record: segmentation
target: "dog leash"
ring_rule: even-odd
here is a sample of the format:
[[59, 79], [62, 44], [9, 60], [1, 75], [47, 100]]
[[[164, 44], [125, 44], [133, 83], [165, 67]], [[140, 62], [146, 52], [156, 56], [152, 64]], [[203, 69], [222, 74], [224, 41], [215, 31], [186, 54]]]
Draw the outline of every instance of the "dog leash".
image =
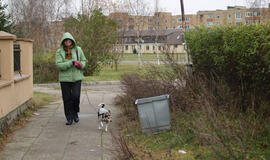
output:
[[90, 98], [89, 98], [86, 86], [83, 84], [83, 88], [85, 91], [85, 95], [86, 93], [87, 100], [92, 109], [96, 112], [96, 108], [94, 106], [90, 101]]
[[[101, 140], [100, 138], [101, 142], [101, 144], [100, 145], [102, 149], [101, 154], [101, 160], [104, 160], [104, 153], [103, 138], [103, 131], [102, 129], [100, 136]], [[96, 109], [90, 101], [90, 98], [89, 98], [86, 86], [83, 85], [83, 89], [85, 89], [85, 93], [89, 104], [96, 112]]]

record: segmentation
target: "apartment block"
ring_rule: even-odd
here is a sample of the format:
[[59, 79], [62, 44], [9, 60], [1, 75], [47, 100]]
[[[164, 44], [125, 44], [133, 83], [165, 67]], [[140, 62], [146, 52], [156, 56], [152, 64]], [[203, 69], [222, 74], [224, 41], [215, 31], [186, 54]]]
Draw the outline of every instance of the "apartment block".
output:
[[[168, 12], [156, 12], [154, 15], [150, 16], [141, 16], [129, 15], [128, 13], [122, 12], [117, 12], [109, 14], [109, 17], [117, 21], [119, 25], [119, 30], [122, 31], [143, 30], [159, 30], [178, 29], [182, 29], [182, 16], [180, 15], [172, 15], [172, 13]], [[185, 16], [186, 22], [186, 29], [193, 28], [197, 25], [197, 16], [195, 15], [187, 15]]]
[[237, 25], [254, 23], [267, 22], [269, 19], [269, 8], [247, 8], [243, 6], [228, 6], [226, 10], [205, 11], [201, 11], [197, 12], [197, 19], [198, 25], [202, 24], [208, 26], [215, 26], [232, 24], [233, 25]]
[[[269, 21], [270, 17], [270, 8], [247, 8], [243, 6], [228, 6], [226, 10], [201, 11], [198, 11], [197, 14], [189, 14], [185, 15], [185, 21], [186, 29], [191, 29], [195, 27], [201, 25], [212, 26], [229, 25], [227, 24], [237, 25], [255, 23], [265, 22]], [[124, 12], [118, 12], [116, 13], [112, 13], [108, 16], [115, 20], [119, 23], [120, 29], [121, 31], [126, 30], [156, 30], [179, 29], [183, 29], [182, 22], [182, 15], [173, 15], [169, 12], [157, 12], [151, 16], [140, 16], [130, 15]]]

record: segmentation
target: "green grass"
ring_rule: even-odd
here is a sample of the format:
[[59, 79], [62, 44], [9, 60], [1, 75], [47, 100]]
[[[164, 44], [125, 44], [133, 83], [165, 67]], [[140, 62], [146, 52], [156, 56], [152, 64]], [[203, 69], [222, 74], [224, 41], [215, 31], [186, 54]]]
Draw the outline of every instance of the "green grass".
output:
[[[127, 127], [121, 131], [123, 135], [132, 135], [125, 137], [132, 152], [136, 154], [139, 157], [143, 157], [146, 159], [150, 158], [145, 152], [151, 153], [154, 159], [174, 159], [189, 160], [202, 159], [204, 160], [213, 159], [213, 153], [211, 153], [208, 147], [199, 145], [196, 136], [192, 131], [188, 130], [189, 126], [193, 116], [187, 115], [178, 119], [175, 114], [173, 119], [177, 118], [172, 125], [172, 129], [169, 131], [157, 134], [142, 134], [139, 122], [129, 122]], [[187, 152], [187, 154], [182, 154], [178, 153], [179, 150], [183, 150]], [[166, 157], [166, 153], [167, 155], [169, 149], [171, 153], [171, 157]]]
[[[122, 55], [124, 56], [120, 58], [122, 59], [120, 60], [131, 61], [138, 61], [138, 54], [130, 54], [126, 53]], [[145, 61], [157, 61], [158, 59], [157, 60], [157, 55], [155, 54], [142, 54], [142, 60]], [[174, 59], [180, 61], [184, 61], [185, 59], [185, 54], [183, 53], [179, 54], [175, 54]], [[166, 55], [164, 54], [159, 54], [160, 58], [160, 60], [164, 60], [166, 59]]]
[[[139, 69], [138, 64], [122, 64], [118, 66], [118, 70], [117, 71], [113, 68], [110, 67], [112, 66], [104, 66], [102, 70], [101, 70], [99, 74], [92, 76], [85, 77], [84, 81], [119, 81], [121, 80], [121, 76], [126, 73], [141, 73], [145, 71], [148, 67], [151, 67], [151, 65], [147, 64], [143, 65], [143, 68], [141, 69]], [[159, 65], [162, 67], [164, 67], [164, 65]]]
[[[214, 148], [219, 152], [223, 153], [227, 153], [227, 150], [222, 147], [219, 143], [215, 143], [211, 144], [207, 142], [202, 140], [196, 132], [201, 132], [197, 128], [193, 126], [196, 121], [201, 120], [200, 112], [191, 112], [193, 113], [176, 114], [172, 114], [172, 127], [170, 131], [165, 132], [157, 134], [142, 134], [140, 125], [138, 121], [131, 121], [127, 119], [124, 119], [125, 122], [128, 122], [126, 126], [122, 128], [121, 132], [125, 139], [132, 153], [139, 157], [144, 157], [144, 159], [151, 159], [149, 156], [149, 152], [154, 158], [152, 159], [162, 159], [197, 160], [197, 159], [204, 160], [209, 160], [216, 159]], [[247, 147], [250, 149], [243, 155], [240, 154], [236, 156], [243, 156], [243, 159], [248, 156], [248, 157], [260, 160], [268, 160], [270, 156], [269, 142], [269, 138], [270, 126], [265, 135], [258, 135], [254, 136], [250, 135], [250, 136], [247, 140], [249, 145]], [[242, 150], [240, 143], [231, 139], [227, 139], [226, 143], [228, 142], [235, 145], [233, 151]], [[187, 154], [179, 154], [177, 150], [183, 150], [187, 152]], [[168, 154], [168, 150], [170, 150], [171, 156], [170, 158], [165, 156]], [[230, 124], [236, 125], [234, 120], [231, 120]], [[253, 133], [251, 129], [246, 130], [247, 133]], [[263, 143], [266, 146], [262, 146]], [[224, 159], [229, 159], [228, 157]], [[239, 118], [236, 119], [240, 120]]]
[[33, 103], [34, 107], [36, 107], [37, 108], [47, 104], [54, 101], [55, 99], [56, 101], [56, 97], [53, 95], [45, 93], [39, 92], [34, 92], [33, 97]]

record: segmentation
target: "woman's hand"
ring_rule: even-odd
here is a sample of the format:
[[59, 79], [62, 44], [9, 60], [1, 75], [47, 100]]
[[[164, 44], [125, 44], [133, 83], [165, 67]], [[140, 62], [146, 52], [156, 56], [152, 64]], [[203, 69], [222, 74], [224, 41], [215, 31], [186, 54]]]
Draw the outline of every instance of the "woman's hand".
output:
[[82, 63], [79, 61], [72, 61], [73, 65], [78, 69], [81, 69], [82, 67]]

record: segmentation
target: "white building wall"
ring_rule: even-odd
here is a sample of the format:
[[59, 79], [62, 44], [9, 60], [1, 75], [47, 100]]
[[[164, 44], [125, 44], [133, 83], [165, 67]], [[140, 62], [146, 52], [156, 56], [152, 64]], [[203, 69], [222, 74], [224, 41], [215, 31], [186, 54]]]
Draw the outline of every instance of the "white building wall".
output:
[[[165, 45], [160, 43], [155, 45], [154, 43], [149, 43], [145, 44], [123, 44], [124, 52], [125, 53], [133, 53], [134, 47], [137, 51], [137, 54], [140, 51], [144, 54], [163, 53], [185, 53], [184, 46], [182, 45]], [[117, 45], [116, 48], [121, 48], [121, 45]]]

